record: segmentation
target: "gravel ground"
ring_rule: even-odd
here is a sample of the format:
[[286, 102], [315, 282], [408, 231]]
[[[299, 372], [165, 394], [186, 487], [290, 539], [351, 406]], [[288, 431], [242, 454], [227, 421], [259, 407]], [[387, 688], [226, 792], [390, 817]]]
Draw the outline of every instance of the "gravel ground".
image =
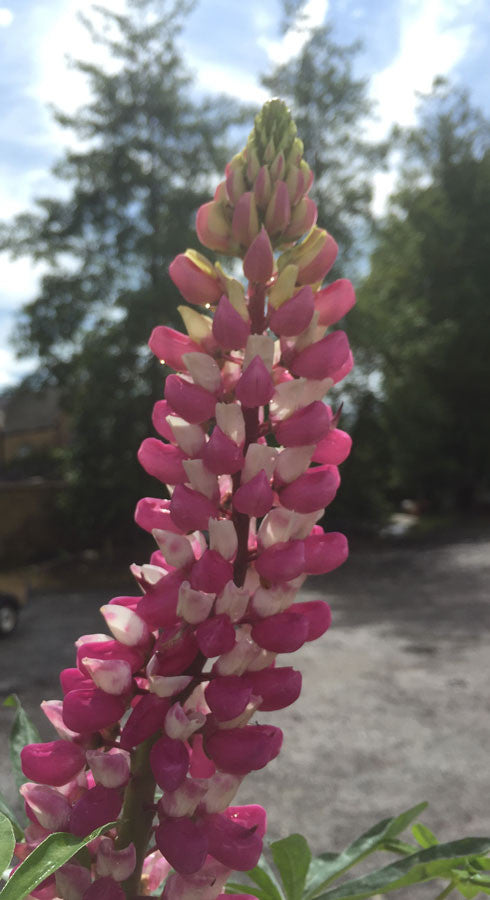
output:
[[[315, 851], [339, 849], [375, 821], [426, 799], [431, 804], [423, 819], [443, 841], [466, 835], [490, 835], [490, 777], [488, 754], [490, 744], [488, 674], [490, 540], [458, 540], [438, 546], [401, 546], [354, 550], [347, 566], [323, 579], [312, 579], [304, 598], [324, 597], [332, 605], [333, 626], [330, 632], [294, 655], [294, 665], [303, 672], [302, 697], [292, 708], [260, 718], [282, 726], [286, 738], [281, 756], [263, 771], [247, 778], [238, 801], [263, 803], [269, 812], [269, 837], [273, 839], [299, 830], [306, 835]], [[64, 593], [38, 593], [24, 611], [19, 630], [0, 647], [0, 696], [16, 691], [46, 739], [54, 737], [38, 708], [40, 700], [59, 696], [58, 671], [73, 664], [73, 640], [81, 633], [103, 630], [97, 609], [108, 597], [107, 593], [70, 590]], [[0, 789], [13, 802], [15, 798], [4, 757], [0, 765]], [[0, 735], [6, 738], [12, 711], [0, 707]], [[433, 890], [416, 896], [435, 896]]]

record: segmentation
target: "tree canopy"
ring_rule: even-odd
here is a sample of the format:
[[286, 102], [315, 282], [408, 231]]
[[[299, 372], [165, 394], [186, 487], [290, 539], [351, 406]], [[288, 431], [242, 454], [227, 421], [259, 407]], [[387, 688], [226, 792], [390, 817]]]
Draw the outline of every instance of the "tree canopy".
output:
[[41, 366], [35, 378], [60, 385], [72, 425], [72, 440], [68, 457], [69, 511], [80, 540], [91, 545], [109, 533], [114, 537], [131, 524], [132, 504], [141, 493], [146, 478], [134, 460], [139, 443], [148, 432], [152, 404], [162, 391], [162, 370], [145, 349], [152, 326], [174, 319], [178, 295], [168, 275], [168, 265], [177, 252], [195, 243], [192, 226], [197, 207], [208, 197], [211, 175], [222, 169], [229, 154], [229, 127], [241, 120], [240, 106], [226, 99], [197, 96], [177, 47], [179, 32], [191, 4], [164, 0], [129, 0], [127, 13], [119, 15], [97, 6], [92, 18], [84, 20], [93, 40], [104, 45], [109, 60], [106, 66], [79, 61], [74, 65], [89, 80], [90, 102], [73, 113], [56, 112], [57, 122], [76, 136], [53, 170], [63, 189], [59, 196], [38, 198], [34, 211], [21, 214], [0, 235], [0, 245], [16, 255], [26, 254], [49, 263], [37, 296], [24, 306], [17, 329], [18, 352], [37, 355]]
[[387, 428], [386, 436], [390, 449], [390, 464], [386, 473], [387, 484], [397, 497], [406, 496], [429, 501], [434, 508], [469, 508], [490, 486], [488, 463], [490, 452], [490, 358], [488, 352], [489, 319], [488, 288], [490, 273], [490, 124], [472, 107], [467, 94], [438, 81], [431, 95], [422, 98], [417, 127], [398, 136], [404, 165], [401, 183], [390, 204], [388, 215], [379, 228], [369, 276], [362, 286], [355, 334], [364, 364], [378, 375]]

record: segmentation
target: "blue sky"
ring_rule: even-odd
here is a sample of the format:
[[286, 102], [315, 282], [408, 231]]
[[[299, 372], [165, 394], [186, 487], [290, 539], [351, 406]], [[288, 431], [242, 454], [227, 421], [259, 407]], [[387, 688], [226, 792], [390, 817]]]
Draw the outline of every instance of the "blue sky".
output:
[[[372, 137], [381, 137], [395, 121], [405, 126], [414, 121], [417, 91], [428, 91], [435, 75], [446, 74], [469, 87], [474, 100], [490, 117], [490, 88], [488, 82], [488, 49], [490, 45], [490, 18], [487, 0], [307, 0], [307, 24], [303, 30], [293, 29], [283, 37], [279, 32], [280, 0], [200, 0], [188, 21], [182, 40], [185, 56], [201, 87], [211, 92], [225, 90], [259, 102], [266, 96], [259, 84], [259, 74], [297, 53], [310, 28], [329, 20], [336, 38], [344, 44], [360, 38], [365, 46], [357, 60], [358, 74], [370, 77], [372, 98], [377, 102], [378, 118], [368, 131]], [[94, 47], [75, 17], [78, 10], [89, 6], [81, 0], [0, 0], [0, 217], [5, 219], [30, 206], [34, 197], [58, 190], [49, 172], [68, 136], [53, 124], [47, 106], [49, 102], [71, 110], [87, 97], [84, 81], [66, 67], [65, 54], [102, 61], [100, 48]], [[0, 388], [14, 382], [31, 364], [16, 361], [7, 337], [15, 326], [15, 310], [34, 297], [42, 265], [34, 266], [27, 258], [11, 262], [5, 254], [0, 255]], [[395, 174], [385, 173], [377, 177], [375, 209], [381, 211]], [[105, 5], [117, 10], [124, 9], [124, 0], [106, 0]]]

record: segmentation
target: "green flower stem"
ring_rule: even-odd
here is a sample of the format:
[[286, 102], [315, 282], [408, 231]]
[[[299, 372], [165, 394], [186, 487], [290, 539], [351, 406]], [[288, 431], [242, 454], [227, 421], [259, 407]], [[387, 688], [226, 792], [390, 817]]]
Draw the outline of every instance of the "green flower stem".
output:
[[126, 896], [130, 900], [140, 894], [140, 883], [143, 864], [151, 835], [154, 815], [153, 805], [156, 784], [150, 766], [149, 757], [151, 748], [160, 735], [156, 734], [146, 741], [133, 751], [131, 765], [131, 779], [126, 789], [116, 845], [117, 849], [123, 849], [133, 842], [136, 852], [136, 865], [133, 873], [123, 884]]

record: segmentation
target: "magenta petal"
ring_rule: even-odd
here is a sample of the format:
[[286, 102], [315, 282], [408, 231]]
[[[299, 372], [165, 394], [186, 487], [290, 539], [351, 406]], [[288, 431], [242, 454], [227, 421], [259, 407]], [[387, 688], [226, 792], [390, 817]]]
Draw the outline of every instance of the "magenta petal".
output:
[[229, 676], [225, 677], [217, 677], [210, 681], [205, 691], [206, 701], [218, 721], [228, 721], [237, 717], [244, 711], [249, 701], [252, 694], [252, 687], [244, 680], [238, 676]]
[[174, 869], [182, 875], [190, 875], [198, 871], [204, 864], [208, 851], [208, 841], [202, 827], [188, 817], [166, 819], [157, 828], [155, 834], [156, 842], [160, 851]]
[[319, 324], [327, 327], [337, 322], [347, 314], [354, 305], [356, 300], [354, 289], [350, 281], [346, 279], [339, 279], [324, 289], [316, 293], [314, 299], [315, 308], [319, 313]]
[[177, 485], [173, 493], [170, 508], [171, 515], [174, 522], [182, 531], [186, 533], [198, 530], [207, 530], [209, 518], [218, 518], [219, 513], [215, 504], [205, 496], [194, 490], [184, 485]]
[[175, 438], [169, 424], [166, 420], [166, 417], [172, 414], [173, 412], [166, 400], [159, 400], [154, 404], [152, 414], [152, 423], [156, 431], [167, 441], [171, 443], [175, 443]]
[[154, 778], [159, 786], [165, 791], [174, 791], [181, 785], [187, 774], [189, 767], [189, 753], [183, 741], [172, 739], [167, 736], [163, 736], [153, 746], [150, 753], [150, 764]]
[[296, 447], [316, 443], [327, 435], [331, 426], [332, 415], [330, 408], [320, 401], [315, 401], [308, 405], [298, 410], [286, 419], [279, 422], [275, 428], [275, 435], [278, 443], [286, 447]]
[[219, 594], [233, 577], [233, 565], [222, 557], [218, 551], [214, 550], [206, 550], [200, 559], [195, 562], [192, 567], [190, 577], [190, 584], [193, 589], [206, 592]]
[[345, 332], [337, 330], [302, 350], [291, 364], [291, 372], [295, 375], [318, 380], [328, 377], [334, 378], [343, 365], [348, 362], [350, 350], [348, 340]]
[[225, 474], [233, 474], [240, 470], [244, 464], [244, 459], [242, 451], [239, 446], [226, 435], [222, 431], [218, 426], [215, 426], [209, 440], [204, 446], [202, 453], [202, 458], [205, 465], [208, 470], [216, 475]]
[[245, 322], [240, 315], [235, 309], [226, 295], [224, 294], [220, 300], [214, 315], [212, 329], [214, 338], [223, 349], [228, 350], [237, 350], [245, 347], [250, 331], [250, 327], [249, 323]]
[[247, 279], [252, 282], [265, 284], [272, 276], [274, 265], [274, 259], [273, 252], [269, 237], [266, 230], [263, 226], [260, 232], [251, 244], [246, 253], [243, 264], [244, 273]]
[[271, 399], [274, 393], [274, 385], [271, 376], [264, 363], [261, 357], [257, 355], [252, 360], [245, 371], [241, 376], [236, 386], [236, 397], [245, 408], [252, 408], [267, 404]]
[[202, 348], [188, 336], [166, 326], [157, 326], [153, 330], [149, 340], [149, 347], [158, 359], [164, 362], [170, 367], [178, 371], [186, 370], [182, 358], [185, 353], [194, 352], [201, 352]]
[[264, 470], [260, 470], [255, 476], [246, 483], [241, 485], [236, 491], [233, 497], [233, 506], [240, 512], [249, 516], [263, 517], [271, 508], [274, 498], [274, 494], [270, 485], [269, 480]]
[[254, 826], [248, 828], [220, 813], [216, 813], [208, 816], [205, 824], [209, 853], [221, 863], [236, 871], [246, 871], [255, 867], [260, 857], [262, 850], [262, 840]]
[[270, 328], [278, 335], [286, 337], [290, 337], [298, 335], [307, 328], [312, 318], [314, 310], [314, 306], [313, 293], [311, 288], [308, 284], [273, 312], [270, 321]]
[[155, 585], [148, 587], [146, 592], [139, 601], [137, 608], [137, 613], [151, 629], [169, 627], [177, 621], [177, 608], [179, 589], [186, 575], [179, 570], [163, 576]]
[[213, 394], [201, 387], [185, 380], [176, 375], [171, 375], [166, 378], [165, 385], [165, 398], [169, 403], [176, 414], [192, 424], [200, 424], [213, 417], [215, 410], [216, 399]]
[[121, 748], [129, 750], [145, 741], [163, 727], [165, 717], [170, 707], [170, 702], [166, 699], [158, 697], [152, 694], [147, 694], [142, 696], [133, 709], [121, 733], [120, 742]]
[[63, 703], [63, 720], [65, 725], [72, 730], [78, 732], [95, 732], [115, 724], [122, 716], [126, 709], [126, 701], [119, 696], [108, 694], [97, 688], [70, 691], [65, 697]]
[[[84, 675], [78, 668], [68, 668], [61, 671], [59, 677], [61, 687], [64, 695], [71, 691], [85, 688], [92, 689], [93, 687], [93, 681], [88, 675], [88, 673]], [[31, 779], [35, 781], [37, 779]]]
[[192, 736], [192, 748], [189, 774], [194, 778], [209, 778], [215, 773], [216, 769], [214, 764], [205, 753], [203, 747], [203, 738], [202, 734], [196, 733]]
[[155, 529], [165, 530], [180, 534], [182, 531], [174, 523], [170, 515], [170, 501], [157, 498], [152, 498], [148, 497], [140, 500], [136, 507], [134, 516], [136, 524], [143, 529], [151, 533]]
[[193, 262], [191, 258], [185, 254], [179, 254], [169, 266], [169, 273], [172, 280], [184, 298], [191, 304], [202, 305], [216, 303], [219, 298], [221, 291], [220, 283], [216, 273], [210, 274], [206, 272]]
[[338, 428], [334, 428], [324, 437], [319, 442], [313, 454], [312, 461], [325, 464], [340, 465], [349, 455], [352, 445], [352, 440], [350, 435]]
[[117, 819], [122, 806], [122, 793], [117, 789], [106, 788], [101, 785], [96, 785], [85, 793], [75, 804], [71, 811], [69, 827], [70, 833], [83, 838], [97, 828]]
[[263, 711], [271, 711], [284, 708], [295, 702], [301, 692], [302, 677], [300, 672], [290, 667], [271, 667], [255, 672], [248, 672], [242, 677], [250, 687], [254, 695], [262, 697], [262, 702], [258, 708]]
[[258, 770], [264, 767], [279, 754], [283, 739], [282, 731], [274, 726], [266, 725], [250, 725], [244, 727], [217, 731], [205, 740], [206, 753], [212, 758], [218, 768], [222, 771], [237, 775], [245, 775], [252, 771]]
[[264, 837], [267, 829], [267, 817], [266, 810], [261, 806], [257, 804], [249, 804], [241, 806], [229, 806], [223, 813], [224, 816], [247, 828], [254, 828], [257, 834], [262, 838]]
[[305, 571], [311, 575], [328, 573], [344, 563], [348, 555], [348, 544], [347, 540], [343, 534], [335, 532], [328, 533], [311, 535], [305, 539], [304, 543], [305, 551]]
[[79, 745], [63, 740], [58, 740], [45, 743], [27, 745], [21, 749], [21, 760], [22, 770], [27, 779], [37, 783], [55, 786], [64, 785], [77, 775], [85, 765], [85, 754]]
[[204, 656], [211, 658], [221, 655], [230, 651], [235, 644], [235, 630], [229, 618], [226, 614], [222, 614], [206, 620], [198, 625], [195, 632], [197, 641], [200, 649]]
[[157, 478], [164, 483], [173, 484], [182, 483], [188, 479], [181, 462], [186, 457], [179, 448], [170, 444], [166, 444], [155, 438], [147, 438], [141, 444], [137, 454], [140, 464], [149, 475]]
[[308, 638], [308, 623], [303, 617], [289, 608], [288, 610], [255, 622], [252, 628], [252, 638], [258, 645], [267, 650], [278, 653], [287, 653], [296, 651], [303, 645]]
[[172, 627], [165, 629], [154, 647], [158, 657], [158, 664], [153, 674], [157, 675], [170, 676], [182, 674], [193, 662], [199, 651], [198, 645], [193, 630], [182, 631], [180, 623]]
[[323, 466], [310, 469], [294, 481], [281, 490], [279, 496], [281, 504], [288, 509], [305, 514], [324, 508], [331, 503], [335, 496], [340, 482], [338, 470], [335, 466]]
[[325, 633], [331, 625], [331, 611], [329, 605], [321, 600], [316, 601], [308, 601], [293, 604], [288, 611], [301, 617], [302, 621], [306, 622], [307, 630], [306, 640], [311, 641], [315, 640]]
[[93, 659], [105, 660], [118, 659], [127, 661], [131, 667], [133, 673], [140, 669], [145, 658], [145, 651], [138, 647], [122, 645], [118, 640], [110, 640], [106, 641], [96, 641], [83, 643], [77, 649], [77, 665], [80, 671], [86, 677], [90, 676], [82, 661], [86, 657]]
[[257, 572], [268, 581], [278, 584], [295, 578], [303, 573], [305, 564], [304, 557], [304, 545], [302, 540], [278, 543], [264, 550], [259, 556], [255, 564]]
[[111, 876], [105, 876], [93, 882], [83, 895], [83, 900], [125, 900], [125, 894], [121, 885], [116, 882]]

